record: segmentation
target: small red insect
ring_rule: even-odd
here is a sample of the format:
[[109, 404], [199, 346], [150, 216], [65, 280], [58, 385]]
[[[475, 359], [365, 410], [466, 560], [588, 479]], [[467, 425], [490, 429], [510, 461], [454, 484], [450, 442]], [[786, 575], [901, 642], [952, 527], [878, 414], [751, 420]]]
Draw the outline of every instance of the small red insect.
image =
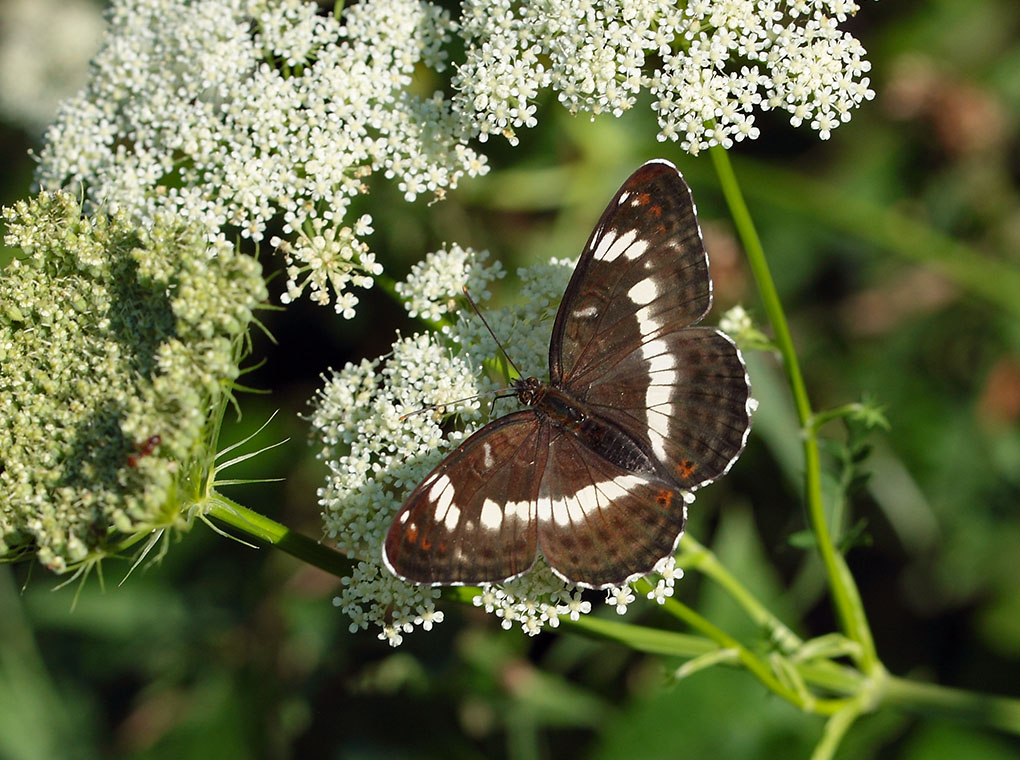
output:
[[140, 444], [136, 444], [136, 453], [129, 455], [127, 459], [128, 466], [133, 468], [136, 467], [138, 460], [143, 457], [152, 454], [161, 442], [161, 436], [157, 435], [152, 435], [145, 441]]

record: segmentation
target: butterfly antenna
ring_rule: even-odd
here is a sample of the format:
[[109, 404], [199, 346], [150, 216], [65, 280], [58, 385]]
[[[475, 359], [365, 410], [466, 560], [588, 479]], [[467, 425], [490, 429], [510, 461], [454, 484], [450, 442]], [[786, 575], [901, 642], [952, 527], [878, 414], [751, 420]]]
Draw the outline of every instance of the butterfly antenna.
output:
[[489, 332], [500, 351], [516, 372], [519, 377], [523, 377], [523, 375], [506, 350], [490, 326], [482, 313], [465, 286], [463, 286], [462, 291], [469, 304]]
[[504, 393], [505, 388], [501, 388], [488, 391], [471, 396], [455, 400], [450, 402], [428, 405], [403, 414], [399, 418], [400, 422], [408, 418], [415, 415], [435, 410], [444, 410], [447, 406], [485, 397], [494, 394], [503, 394], [494, 396], [493, 403], [499, 398], [507, 398], [515, 396], [515, 393]]

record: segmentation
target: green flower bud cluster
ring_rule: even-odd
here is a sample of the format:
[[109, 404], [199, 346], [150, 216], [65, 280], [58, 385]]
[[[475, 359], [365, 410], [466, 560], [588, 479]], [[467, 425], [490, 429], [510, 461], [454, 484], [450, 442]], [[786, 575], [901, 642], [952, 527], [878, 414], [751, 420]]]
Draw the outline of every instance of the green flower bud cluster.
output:
[[8, 245], [21, 250], [0, 274], [0, 556], [15, 556], [34, 551], [45, 566], [59, 572], [114, 551], [117, 543], [137, 534], [187, 524], [190, 507], [204, 495], [215, 443], [218, 416], [235, 379], [255, 307], [268, 296], [258, 262], [169, 217], [158, 218], [148, 229], [137, 229], [124, 215], [83, 217], [80, 203], [66, 193], [44, 194], [4, 210]]

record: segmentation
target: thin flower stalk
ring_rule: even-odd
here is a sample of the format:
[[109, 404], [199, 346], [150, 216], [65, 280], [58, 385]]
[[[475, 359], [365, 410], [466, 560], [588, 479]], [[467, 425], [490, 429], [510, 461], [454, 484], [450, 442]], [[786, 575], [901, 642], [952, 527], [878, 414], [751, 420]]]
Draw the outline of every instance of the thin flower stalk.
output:
[[868, 672], [880, 668], [871, 633], [856, 584], [841, 555], [836, 552], [826, 518], [821, 487], [821, 465], [817, 434], [812, 425], [813, 413], [788, 324], [759, 238], [725, 149], [713, 148], [710, 152], [729, 208], [757, 283], [764, 307], [774, 331], [776, 345], [782, 357], [803, 434], [805, 493], [811, 524], [824, 565], [838, 616], [846, 634], [861, 645], [861, 666]]

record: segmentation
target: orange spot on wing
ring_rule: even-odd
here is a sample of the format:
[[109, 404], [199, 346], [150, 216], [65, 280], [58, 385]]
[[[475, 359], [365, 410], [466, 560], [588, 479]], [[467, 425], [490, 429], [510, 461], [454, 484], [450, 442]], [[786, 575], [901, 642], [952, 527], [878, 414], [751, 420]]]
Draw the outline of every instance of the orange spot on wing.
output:
[[671, 504], [673, 497], [673, 492], [667, 489], [660, 489], [656, 495], [655, 500], [662, 506], [668, 508]]
[[406, 529], [405, 535], [407, 542], [412, 543], [412, 544], [417, 542], [419, 535], [419, 531], [416, 525], [411, 525]]
[[682, 479], [688, 480], [692, 478], [698, 466], [689, 459], [683, 459], [676, 466], [676, 470]]
[[653, 216], [657, 218], [661, 216], [662, 212], [662, 208], [658, 205], [654, 205], [649, 208], [649, 213]]

